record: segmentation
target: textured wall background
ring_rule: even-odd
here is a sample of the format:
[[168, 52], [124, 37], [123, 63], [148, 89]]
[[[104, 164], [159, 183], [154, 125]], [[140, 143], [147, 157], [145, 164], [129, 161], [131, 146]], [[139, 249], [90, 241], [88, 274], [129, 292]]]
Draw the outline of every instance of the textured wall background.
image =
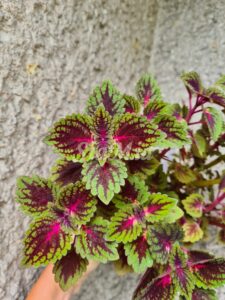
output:
[[[16, 176], [37, 174], [47, 176], [49, 167], [55, 158], [50, 149], [41, 142], [48, 128], [56, 119], [74, 111], [82, 111], [86, 98], [92, 87], [103, 79], [110, 78], [120, 88], [127, 91], [133, 91], [133, 86], [142, 72], [151, 71], [156, 74], [164, 93], [170, 101], [181, 100], [181, 94], [184, 90], [178, 78], [181, 71], [195, 69], [201, 73], [206, 82], [210, 82], [224, 72], [225, 50], [225, 4], [223, 0], [191, 0], [187, 1], [177, 0], [170, 1], [162, 0], [62, 0], [0, 0], [0, 176], [0, 248], [0, 300], [24, 299], [26, 293], [36, 276], [37, 270], [22, 270], [19, 266], [22, 234], [28, 225], [29, 220], [20, 213], [14, 202], [15, 181]], [[137, 279], [134, 274], [122, 279], [115, 275], [110, 265], [105, 265], [98, 268], [90, 277], [82, 289], [80, 295], [73, 299], [82, 300], [125, 300], [130, 298]], [[223, 255], [223, 249], [217, 245], [212, 245], [210, 249]], [[222, 289], [219, 300], [224, 299]]]

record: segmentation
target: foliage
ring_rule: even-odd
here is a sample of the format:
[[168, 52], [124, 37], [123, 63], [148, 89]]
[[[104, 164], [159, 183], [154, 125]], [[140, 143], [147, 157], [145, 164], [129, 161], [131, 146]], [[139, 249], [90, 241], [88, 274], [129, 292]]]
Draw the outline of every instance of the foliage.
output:
[[55, 279], [64, 291], [76, 283], [86, 270], [89, 260], [94, 260], [104, 263], [113, 261], [117, 270], [120, 274], [133, 271], [137, 273], [145, 272], [133, 295], [133, 300], [172, 300], [178, 297], [182, 300], [218, 299], [214, 289], [225, 284], [225, 259], [217, 258], [210, 254], [192, 249], [193, 244], [204, 238], [210, 225], [218, 228], [218, 240], [225, 244], [225, 176], [220, 164], [224, 167], [225, 155], [221, 154], [225, 145], [225, 75], [218, 79], [212, 87], [205, 87], [196, 71], [182, 74], [181, 78], [187, 90], [188, 103], [173, 105], [165, 102], [155, 78], [147, 74], [141, 77], [136, 86], [136, 95], [128, 95], [117, 90], [110, 81], [105, 81], [93, 90], [88, 100], [84, 114], [72, 114], [57, 121], [49, 131], [45, 141], [59, 156], [47, 179], [37, 176], [23, 176], [18, 178], [16, 199], [22, 211], [33, 219], [24, 239], [24, 256], [21, 264], [28, 266], [38, 266], [53, 263]]

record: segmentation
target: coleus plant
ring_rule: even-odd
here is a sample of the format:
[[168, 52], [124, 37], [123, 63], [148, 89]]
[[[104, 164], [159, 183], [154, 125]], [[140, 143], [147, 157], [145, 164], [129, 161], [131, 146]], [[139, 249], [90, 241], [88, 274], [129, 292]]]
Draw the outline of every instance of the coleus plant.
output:
[[113, 261], [118, 272], [128, 272], [144, 273], [133, 296], [133, 300], [171, 300], [175, 299], [210, 300], [218, 299], [214, 289], [225, 284], [225, 260], [203, 251], [193, 249], [193, 244], [206, 237], [210, 225], [218, 227], [218, 239], [225, 244], [225, 176], [223, 171], [225, 156], [222, 151], [225, 146], [224, 114], [225, 110], [225, 76], [221, 77], [212, 87], [205, 88], [197, 72], [188, 72], [181, 76], [187, 91], [187, 103], [170, 104], [164, 101], [157, 83], [151, 75], [145, 75], [138, 81], [135, 96], [120, 93], [109, 81], [104, 81], [101, 86], [95, 88], [87, 101], [85, 114], [73, 114], [61, 119], [53, 125], [44, 141], [59, 155], [48, 179], [37, 176], [18, 178], [16, 197], [21, 209], [34, 219], [24, 238], [24, 253], [22, 265], [39, 267], [53, 262], [55, 279], [64, 291], [76, 283], [85, 271], [90, 259], [104, 263]]

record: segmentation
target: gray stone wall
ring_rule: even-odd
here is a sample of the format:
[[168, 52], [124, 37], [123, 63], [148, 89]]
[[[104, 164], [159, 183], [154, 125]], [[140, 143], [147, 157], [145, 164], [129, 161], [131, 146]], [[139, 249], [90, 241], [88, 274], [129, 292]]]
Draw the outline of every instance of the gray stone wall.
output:
[[[186, 1], [178, 0], [169, 1], [163, 0], [40, 0], [0, 0], [0, 176], [0, 299], [8, 300], [23, 299], [35, 279], [38, 271], [31, 269], [25, 270], [18, 267], [21, 256], [21, 238], [30, 221], [18, 209], [14, 202], [15, 182], [17, 176], [37, 174], [47, 176], [49, 167], [55, 158], [51, 151], [42, 141], [50, 125], [57, 119], [69, 113], [82, 111], [90, 90], [104, 79], [109, 78], [121, 89], [131, 93], [138, 76], [150, 70], [156, 75], [166, 97], [170, 101], [182, 100], [181, 95], [184, 90], [178, 78], [181, 71], [195, 69], [201, 73], [206, 82], [212, 82], [219, 74], [224, 73], [225, 49], [225, 1], [193, 0]], [[102, 300], [129, 300], [137, 280], [136, 274], [121, 278], [116, 276], [110, 265], [102, 265], [94, 272], [82, 288], [80, 295], [73, 298], [83, 300], [95, 299]], [[223, 248], [212, 244], [211, 248], [216, 252], [222, 254]], [[220, 300], [224, 298], [221, 290]]]

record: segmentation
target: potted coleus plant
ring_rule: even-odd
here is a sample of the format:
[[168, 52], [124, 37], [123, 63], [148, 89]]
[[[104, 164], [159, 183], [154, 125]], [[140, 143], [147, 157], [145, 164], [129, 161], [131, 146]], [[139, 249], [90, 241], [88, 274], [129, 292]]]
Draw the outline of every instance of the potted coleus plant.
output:
[[187, 91], [187, 104], [171, 104], [164, 102], [159, 87], [151, 75], [145, 75], [138, 81], [135, 96], [122, 94], [108, 81], [103, 82], [101, 86], [94, 89], [87, 102], [85, 113], [69, 115], [55, 123], [44, 141], [61, 156], [52, 168], [48, 179], [37, 176], [19, 178], [17, 186], [17, 200], [24, 212], [33, 218], [24, 240], [24, 250], [23, 265], [36, 267], [54, 262], [55, 279], [63, 290], [71, 288], [86, 269], [89, 260], [95, 260], [103, 263], [114, 261], [117, 270], [127, 270], [144, 274], [133, 296], [134, 300], [148, 299], [157, 300], [187, 299], [198, 300], [204, 299], [213, 300], [216, 296], [214, 289], [225, 284], [225, 260], [205, 251], [193, 250], [192, 245], [205, 237], [210, 225], [218, 227], [218, 240], [225, 242], [225, 177], [222, 169], [218, 168], [225, 160], [222, 149], [225, 145], [224, 114], [225, 102], [225, 76], [221, 77], [212, 87], [204, 88], [197, 72], [189, 72], [181, 76]]

